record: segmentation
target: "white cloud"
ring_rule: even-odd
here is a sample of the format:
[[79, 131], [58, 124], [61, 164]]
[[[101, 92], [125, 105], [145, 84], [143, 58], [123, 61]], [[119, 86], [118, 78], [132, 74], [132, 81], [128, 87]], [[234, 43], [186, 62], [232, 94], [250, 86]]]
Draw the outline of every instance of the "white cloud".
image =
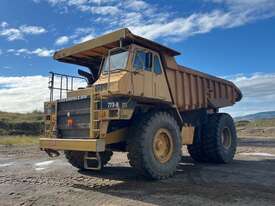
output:
[[9, 24], [6, 22], [2, 22], [0, 28], [0, 36], [6, 37], [5, 38], [9, 41], [20, 40], [24, 39], [24, 36], [27, 35], [36, 35], [48, 32], [46, 30], [46, 29], [40, 26], [33, 26], [23, 25], [18, 28], [9, 27]]
[[22, 32], [28, 34], [34, 34], [32, 35], [46, 33], [46, 29], [42, 27], [38, 26], [30, 26], [24, 25], [19, 27]]
[[76, 35], [80, 35], [84, 33], [85, 35], [85, 33], [89, 33], [94, 31], [94, 29], [89, 27], [83, 28], [85, 27], [79, 27], [81, 28], [76, 28], [75, 33]]
[[48, 57], [53, 55], [54, 51], [55, 50], [49, 50], [45, 48], [37, 48], [36, 50], [32, 51], [32, 54], [35, 54], [40, 57]]
[[213, 11], [215, 12], [204, 14], [194, 14], [186, 18], [177, 18], [171, 21], [164, 23], [161, 22], [144, 25], [130, 26], [129, 28], [135, 33], [141, 35], [150, 39], [155, 39], [161, 37], [165, 37], [179, 39], [184, 39], [190, 36], [200, 33], [204, 33], [208, 32], [214, 28], [225, 26], [228, 21], [230, 17], [226, 14], [224, 14], [218, 11]]
[[62, 36], [58, 38], [57, 38], [55, 42], [56, 45], [63, 45], [68, 43], [70, 39], [68, 36]]
[[166, 20], [157, 22], [148, 24], [144, 24], [143, 20], [139, 18], [132, 27], [130, 23], [125, 25], [128, 26], [135, 32], [146, 37], [151, 39], [155, 39], [161, 37], [167, 37], [171, 39], [177, 40], [181, 40], [191, 36], [204, 33], [208, 33], [214, 29], [221, 28], [231, 28], [244, 25], [259, 19], [268, 18], [275, 15], [275, 3], [273, 0], [273, 4], [259, 7], [251, 8], [249, 7], [235, 8], [229, 11], [217, 10], [212, 11], [207, 13], [193, 13], [192, 15], [185, 17], [177, 18], [170, 20]]
[[74, 43], [80, 43], [90, 40], [94, 38], [94, 35], [90, 34], [89, 34], [85, 36], [80, 38], [79, 40], [75, 40]]
[[[10, 77], [5, 77], [1, 76], [0, 79], [0, 111], [17, 112], [30, 112], [36, 110], [43, 111], [43, 102], [47, 101], [49, 100], [48, 77], [42, 76], [32, 76]], [[75, 87], [73, 88], [82, 87], [85, 85], [83, 81], [75, 81]], [[56, 92], [55, 96], [57, 97], [58, 95]]]
[[[115, 2], [120, 2], [116, 0], [45, 0], [52, 6], [58, 6], [63, 9], [67, 9], [67, 7], [71, 7], [76, 8], [82, 11], [89, 12], [100, 15], [115, 15], [120, 11], [118, 7], [113, 5], [101, 5], [104, 4], [109, 4]], [[40, 3], [42, 1], [40, 0], [32, 0], [36, 3]]]
[[[57, 4], [66, 2], [68, 0], [47, 0], [47, 2], [54, 6]], [[41, 0], [32, 0], [36, 3], [39, 3], [43, 1]]]
[[8, 26], [8, 23], [4, 21], [2, 23], [1, 21], [0, 27], [4, 28]]
[[68, 3], [68, 5], [81, 5], [89, 2], [89, 0], [69, 0]]
[[88, 40], [93, 39], [95, 36], [94, 28], [88, 27], [79, 27], [81, 28], [76, 28], [73, 34], [69, 36], [62, 36], [57, 39], [55, 43], [57, 45], [63, 45], [69, 42], [69, 41], [73, 40], [73, 43], [78, 44], [76, 43], [81, 43]]
[[234, 82], [241, 90], [243, 94], [243, 99], [234, 106], [229, 108], [224, 109], [224, 111], [229, 112], [234, 116], [240, 116], [253, 113], [265, 111], [270, 111], [275, 110], [275, 73], [266, 74], [262, 73], [257, 73], [250, 75], [245, 75], [241, 74], [227, 78]]
[[[149, 3], [142, 0], [126, 0], [122, 2], [118, 0], [47, 0], [47, 2], [54, 6], [58, 5], [64, 7], [70, 7], [87, 13], [89, 12], [96, 16], [95, 21], [108, 26], [101, 26], [101, 27], [99, 32], [103, 33], [123, 27], [128, 27], [138, 34], [151, 39], [164, 38], [175, 41], [183, 40], [191, 36], [210, 32], [215, 29], [226, 29], [241, 26], [257, 20], [268, 18], [275, 16], [275, 0], [202, 0], [202, 4], [206, 4], [213, 3], [222, 5], [212, 5], [212, 9], [205, 11], [198, 10], [189, 15], [178, 13], [171, 8], [162, 8], [162, 5]], [[93, 32], [79, 35], [79, 39], [89, 35], [95, 36]]]
[[119, 13], [120, 11], [120, 10], [118, 7], [114, 6], [97, 6], [95, 7], [90, 7], [90, 11], [94, 14], [105, 15], [115, 15]]
[[21, 31], [17, 29], [13, 28], [6, 29], [6, 28], [2, 30], [0, 30], [0, 36], [2, 36], [6, 37], [8, 41], [12, 41], [16, 40], [23, 39], [23, 35]]
[[11, 67], [9, 66], [2, 66], [1, 68], [6, 70], [7, 69], [11, 69]]
[[34, 110], [42, 110], [43, 106], [43, 101], [46, 101], [48, 97], [48, 88], [47, 90], [48, 82], [48, 78], [41, 76], [28, 76], [24, 77], [0, 77], [0, 111], [17, 112], [30, 112]]
[[126, 2], [126, 7], [129, 8], [133, 9], [134, 10], [138, 10], [145, 9], [150, 6], [149, 5], [149, 4], [144, 1], [140, 0], [131, 0]]
[[17, 56], [24, 55], [36, 55], [40, 57], [49, 57], [53, 55], [54, 51], [55, 50], [51, 50], [44, 48], [38, 48], [34, 50], [30, 50], [25, 48], [20, 48], [22, 49], [8, 49], [7, 52], [10, 53], [11, 53]]

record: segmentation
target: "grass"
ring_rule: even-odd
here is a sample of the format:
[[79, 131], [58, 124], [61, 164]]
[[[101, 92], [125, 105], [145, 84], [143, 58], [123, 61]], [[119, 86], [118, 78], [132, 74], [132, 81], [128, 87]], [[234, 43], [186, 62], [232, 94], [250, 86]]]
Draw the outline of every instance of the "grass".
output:
[[30, 122], [39, 122], [43, 121], [43, 114], [40, 112], [35, 111], [30, 113], [20, 113], [2, 112], [0, 110], [0, 121], [13, 123]]
[[239, 127], [243, 127], [241, 126], [249, 128], [262, 127], [275, 127], [275, 119], [260, 119], [262, 120], [248, 121], [240, 121], [236, 122], [236, 126]]
[[38, 144], [39, 140], [39, 136], [0, 136], [0, 145], [23, 145]]
[[275, 137], [275, 119], [260, 119], [262, 120], [248, 121], [239, 121], [235, 123], [239, 136], [248, 136], [271, 137]]
[[249, 123], [251, 124], [247, 125], [250, 127], [275, 127], [275, 119], [265, 119], [261, 120], [257, 120]]
[[23, 113], [25, 114], [20, 113], [0, 112], [0, 136], [13, 135], [17, 136], [18, 135], [28, 135], [32, 136], [41, 135], [43, 131], [44, 126], [43, 119], [43, 114], [40, 112]]

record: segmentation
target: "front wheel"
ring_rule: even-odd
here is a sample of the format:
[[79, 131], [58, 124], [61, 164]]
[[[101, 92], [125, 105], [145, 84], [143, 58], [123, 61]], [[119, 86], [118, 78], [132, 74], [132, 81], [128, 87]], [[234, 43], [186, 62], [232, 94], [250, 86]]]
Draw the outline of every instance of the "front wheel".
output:
[[130, 136], [127, 141], [128, 149], [128, 158], [131, 166], [135, 168], [143, 175], [151, 179], [163, 179], [172, 176], [175, 172], [178, 164], [181, 158], [181, 143], [180, 130], [176, 121], [169, 113], [165, 112], [153, 112], [146, 115], [138, 121], [134, 122], [132, 132]]

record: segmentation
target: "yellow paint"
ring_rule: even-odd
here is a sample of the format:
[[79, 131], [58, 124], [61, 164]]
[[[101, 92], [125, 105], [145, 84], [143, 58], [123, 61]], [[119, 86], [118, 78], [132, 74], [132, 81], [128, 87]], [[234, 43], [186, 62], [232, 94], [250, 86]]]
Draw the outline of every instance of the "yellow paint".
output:
[[181, 132], [182, 144], [186, 145], [190, 145], [193, 144], [194, 134], [194, 132], [195, 128], [190, 126], [183, 126]]
[[128, 128], [122, 128], [124, 129], [120, 129], [110, 133], [107, 133], [106, 138], [105, 136], [106, 144], [111, 144], [120, 142], [124, 140], [128, 131]]
[[87, 87], [89, 88], [80, 89], [72, 91], [67, 92], [67, 96], [68, 98], [73, 97], [85, 96], [89, 96], [92, 95], [92, 89], [94, 88], [90, 87]]
[[120, 142], [124, 140], [128, 131], [128, 128], [123, 128], [110, 133], [106, 133], [105, 139], [67, 139], [47, 138], [40, 138], [39, 140], [41, 149], [65, 150], [84, 151], [91, 151], [98, 152], [105, 151], [105, 145], [108, 144], [116, 143]]
[[40, 148], [43, 149], [63, 150], [85, 151], [89, 151], [100, 152], [105, 150], [105, 140], [103, 139], [68, 139], [40, 138]]

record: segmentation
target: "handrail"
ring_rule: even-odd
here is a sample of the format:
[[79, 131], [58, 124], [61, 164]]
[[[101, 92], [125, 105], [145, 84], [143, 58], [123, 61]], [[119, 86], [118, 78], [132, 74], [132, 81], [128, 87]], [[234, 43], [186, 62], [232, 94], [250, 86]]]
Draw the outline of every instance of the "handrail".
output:
[[[63, 93], [63, 91], [73, 91], [74, 87], [74, 83], [76, 79], [79, 79], [84, 80], [88, 83], [87, 79], [82, 77], [69, 75], [65, 74], [57, 73], [53, 72], [49, 72], [49, 76], [48, 87], [50, 90], [50, 101], [52, 102], [54, 98], [54, 90], [59, 90], [59, 99], [62, 99]], [[55, 87], [55, 81], [58, 77], [60, 80], [59, 86]], [[63, 79], [65, 82], [65, 89], [63, 86]]]

